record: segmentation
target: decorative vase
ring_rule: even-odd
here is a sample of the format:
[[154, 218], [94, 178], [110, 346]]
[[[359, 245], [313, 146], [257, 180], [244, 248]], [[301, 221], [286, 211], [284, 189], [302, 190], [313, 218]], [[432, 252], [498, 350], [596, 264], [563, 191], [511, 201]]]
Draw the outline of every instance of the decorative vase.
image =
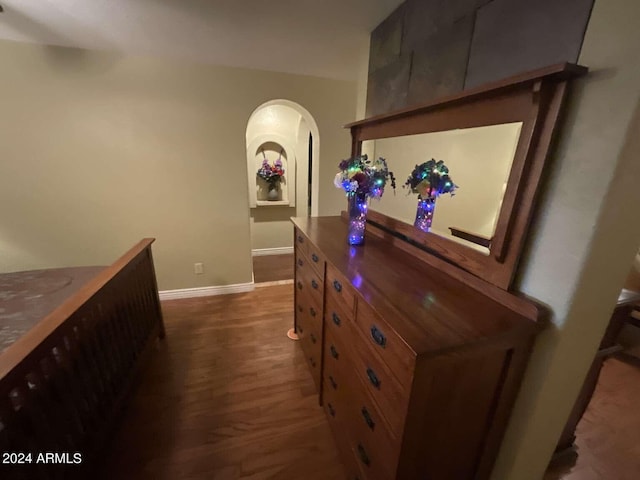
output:
[[434, 196], [424, 198], [419, 198], [414, 226], [424, 232], [429, 232], [431, 227], [433, 215], [435, 208], [436, 197]]
[[367, 205], [367, 199], [365, 194], [360, 192], [351, 192], [347, 194], [348, 202], [349, 223], [348, 240], [348, 245], [362, 245], [364, 242], [365, 229], [366, 225]]
[[268, 201], [277, 201], [279, 198], [279, 191], [278, 184], [276, 183], [269, 183], [268, 192], [267, 197]]

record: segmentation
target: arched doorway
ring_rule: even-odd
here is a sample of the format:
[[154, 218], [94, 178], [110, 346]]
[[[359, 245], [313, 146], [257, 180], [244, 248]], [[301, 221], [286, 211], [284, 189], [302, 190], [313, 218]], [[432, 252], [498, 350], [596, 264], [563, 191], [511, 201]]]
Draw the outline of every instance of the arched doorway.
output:
[[[318, 215], [318, 188], [320, 140], [317, 124], [309, 112], [302, 106], [289, 100], [277, 99], [265, 103], [257, 107], [248, 119], [246, 133], [246, 152], [248, 176], [252, 254], [256, 256], [266, 256], [282, 254], [290, 254], [294, 251], [290, 217], [297, 216]], [[284, 167], [285, 172], [279, 185], [279, 195], [267, 199], [265, 192], [266, 182], [256, 175], [265, 160], [269, 166], [277, 162]]]

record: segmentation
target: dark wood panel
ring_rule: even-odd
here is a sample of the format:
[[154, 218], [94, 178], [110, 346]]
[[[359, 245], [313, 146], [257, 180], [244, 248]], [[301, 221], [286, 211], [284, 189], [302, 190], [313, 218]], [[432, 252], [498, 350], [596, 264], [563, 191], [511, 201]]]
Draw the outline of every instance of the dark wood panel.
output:
[[405, 4], [403, 3], [372, 31], [370, 39], [370, 49], [369, 74], [396, 61], [400, 55], [401, 45], [403, 34], [403, 28]]
[[368, 77], [366, 111], [366, 115], [369, 116], [384, 113], [405, 107], [407, 98], [409, 83], [409, 79], [411, 64], [411, 55], [405, 55], [398, 58], [394, 61], [370, 73]]
[[526, 0], [494, 0], [478, 10], [465, 84], [465, 88], [471, 88], [525, 71], [562, 61], [577, 62], [594, 0], [540, 0], [533, 2]]
[[466, 15], [450, 25], [443, 27], [429, 37], [413, 46], [412, 63], [407, 100], [407, 105], [417, 105], [441, 97], [462, 91], [464, 84], [475, 17]]
[[26, 465], [13, 465], [3, 472], [3, 479], [18, 479], [87, 478], [102, 456], [105, 443], [109, 437], [143, 361], [151, 353], [156, 337], [165, 337], [150, 246], [154, 239], [145, 239], [95, 277], [0, 355], [0, 449], [5, 452], [29, 452], [35, 457], [41, 452], [79, 453], [80, 459], [73, 457], [71, 462], [41, 464], [33, 457], [33, 463]]

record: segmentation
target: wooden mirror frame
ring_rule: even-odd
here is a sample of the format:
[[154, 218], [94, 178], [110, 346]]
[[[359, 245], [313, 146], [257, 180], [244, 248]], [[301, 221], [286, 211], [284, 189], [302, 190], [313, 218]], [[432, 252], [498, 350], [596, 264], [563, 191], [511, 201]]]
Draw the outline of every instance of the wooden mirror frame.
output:
[[[361, 155], [362, 141], [418, 134], [519, 122], [523, 122], [494, 234], [489, 245], [489, 256], [442, 236], [417, 230], [414, 226], [375, 211], [369, 211], [368, 221], [390, 233], [404, 238], [438, 256], [503, 289], [510, 289], [532, 215], [538, 189], [550, 147], [567, 93], [568, 82], [573, 78], [586, 74], [588, 68], [574, 64], [562, 63], [511, 77], [415, 107], [373, 117], [346, 125], [352, 132], [352, 156]], [[425, 160], [432, 158], [425, 151]]]

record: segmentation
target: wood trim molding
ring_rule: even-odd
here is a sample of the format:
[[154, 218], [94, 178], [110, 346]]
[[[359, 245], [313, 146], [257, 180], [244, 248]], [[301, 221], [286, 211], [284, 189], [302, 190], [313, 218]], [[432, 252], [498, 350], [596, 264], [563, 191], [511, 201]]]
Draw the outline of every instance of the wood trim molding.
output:
[[214, 286], [180, 289], [160, 291], [159, 293], [160, 301], [190, 298], [229, 294], [249, 292], [254, 290], [255, 286], [254, 282], [249, 283], [235, 284], [230, 285]]
[[505, 290], [510, 290], [532, 215], [541, 178], [564, 102], [567, 96], [569, 80], [587, 73], [587, 67], [566, 63], [562, 63], [525, 73], [412, 108], [374, 117], [346, 125], [351, 131], [353, 156], [361, 153], [362, 141], [401, 136], [494, 125], [516, 122], [523, 122], [503, 200], [487, 255], [448, 238], [431, 233], [425, 233], [408, 224], [374, 211], [369, 211], [369, 219], [383, 228], [423, 247], [428, 251]]
[[274, 248], [256, 249], [252, 249], [252, 256], [264, 256], [277, 255], [294, 254], [294, 247], [292, 246], [290, 247], [278, 247]]

